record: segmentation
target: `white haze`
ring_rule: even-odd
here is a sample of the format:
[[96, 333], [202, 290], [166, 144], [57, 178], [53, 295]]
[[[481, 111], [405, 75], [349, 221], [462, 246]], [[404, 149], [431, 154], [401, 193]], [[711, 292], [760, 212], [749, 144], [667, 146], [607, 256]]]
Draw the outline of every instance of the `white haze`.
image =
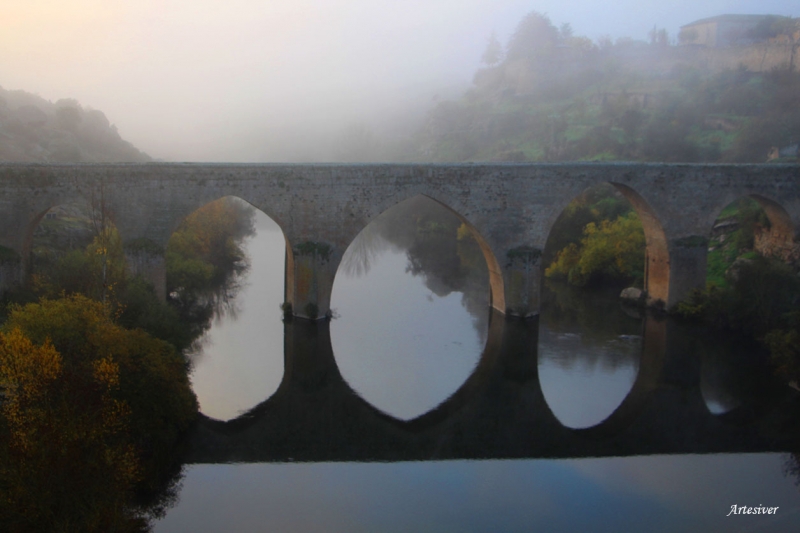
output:
[[548, 14], [555, 25], [570, 23], [576, 35], [645, 38], [652, 27], [666, 28], [674, 38], [681, 24], [723, 13], [767, 13], [800, 16], [797, 0], [616, 1], [574, 0], [271, 0], [2, 0], [0, 7], [0, 87], [27, 90], [52, 101], [68, 97], [105, 112], [124, 138], [155, 158], [177, 161], [322, 161], [336, 159], [336, 139], [348, 131], [374, 131], [377, 137], [407, 135], [437, 98], [454, 98], [467, 88], [491, 31], [504, 43], [522, 17], [533, 10]]

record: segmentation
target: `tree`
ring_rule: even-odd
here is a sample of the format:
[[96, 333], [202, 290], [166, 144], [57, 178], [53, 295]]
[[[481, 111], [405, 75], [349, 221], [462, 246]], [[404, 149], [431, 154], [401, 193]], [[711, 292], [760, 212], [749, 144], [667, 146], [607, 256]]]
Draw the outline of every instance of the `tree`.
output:
[[698, 40], [699, 36], [698, 32], [696, 28], [685, 28], [680, 31], [678, 37], [679, 43], [684, 44], [693, 44]]
[[64, 531], [68, 524], [79, 523], [82, 531], [128, 530], [129, 525], [139, 523], [145, 511], [131, 507], [133, 492], [148, 492], [161, 485], [162, 474], [173, 463], [172, 452], [179, 437], [196, 416], [197, 402], [189, 384], [186, 359], [170, 345], [139, 330], [126, 330], [113, 322], [107, 306], [79, 295], [13, 308], [0, 336], [0, 383], [4, 389], [0, 427], [0, 485], [14, 488], [13, 498], [0, 501], [3, 516], [13, 516], [20, 525], [17, 531]]
[[168, 242], [166, 253], [168, 290], [173, 291], [179, 288], [197, 291], [219, 287], [231, 273], [246, 269], [245, 255], [240, 245], [243, 237], [254, 234], [254, 210], [249, 205], [231, 198], [221, 198], [202, 207], [187, 217]]
[[794, 32], [798, 30], [798, 19], [794, 19], [790, 17], [782, 16], [768, 16], [759, 21], [753, 28], [746, 32], [747, 37], [758, 40], [764, 40], [775, 37], [779, 35], [787, 35], [791, 36]]
[[511, 59], [534, 59], [549, 55], [559, 42], [559, 31], [546, 15], [534, 11], [525, 16], [517, 27], [508, 44], [506, 58]]
[[656, 46], [663, 48], [669, 46], [669, 36], [667, 30], [663, 28], [659, 29], [654, 25], [652, 29], [648, 33], [651, 45]]
[[0, 334], [0, 382], [3, 388], [3, 400], [0, 406], [0, 482], [3, 496], [0, 500], [0, 511], [5, 531], [64, 531], [77, 527], [84, 531], [135, 530], [139, 522], [127, 502], [142, 471], [133, 446], [128, 437], [130, 413], [128, 403], [115, 397], [119, 386], [119, 366], [108, 357], [99, 358], [86, 365], [84, 372], [77, 372], [48, 341], [36, 346], [18, 327]]
[[781, 375], [790, 380], [796, 382], [800, 381], [800, 312], [794, 311], [784, 316], [782, 320], [787, 324], [782, 328], [773, 328], [765, 337], [765, 343], [770, 350], [771, 357]]
[[627, 215], [618, 217], [614, 222], [603, 220], [598, 224], [591, 222], [584, 228], [584, 235], [579, 245], [572, 243], [558, 252], [555, 260], [545, 271], [546, 277], [567, 279], [570, 284], [584, 286], [601, 278], [626, 281], [643, 275], [645, 239], [641, 223], [635, 212], [631, 211]]
[[483, 53], [481, 58], [481, 62], [489, 67], [491, 67], [501, 62], [503, 55], [503, 50], [501, 45], [496, 36], [495, 32], [492, 32], [488, 40], [486, 48]]
[[73, 132], [76, 131], [78, 126], [82, 120], [81, 111], [79, 108], [72, 106], [64, 106], [56, 108], [56, 121], [59, 127], [65, 130]]

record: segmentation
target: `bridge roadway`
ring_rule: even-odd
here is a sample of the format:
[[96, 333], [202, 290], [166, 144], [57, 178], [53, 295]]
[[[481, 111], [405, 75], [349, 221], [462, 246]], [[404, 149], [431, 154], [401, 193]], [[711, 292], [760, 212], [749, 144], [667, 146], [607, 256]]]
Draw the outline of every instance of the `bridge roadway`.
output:
[[460, 388], [435, 409], [411, 421], [398, 420], [374, 408], [353, 391], [339, 373], [331, 347], [328, 321], [295, 320], [285, 323], [285, 370], [283, 382], [270, 398], [229, 423], [202, 418], [189, 437], [187, 463], [366, 461], [600, 457], [663, 454], [773, 452], [800, 452], [800, 393], [781, 383], [769, 387], [766, 395], [718, 416], [709, 412], [700, 390], [700, 358], [696, 356], [691, 335], [680, 334], [682, 326], [670, 320], [647, 318], [643, 333], [643, 350], [638, 374], [630, 392], [611, 415], [594, 427], [579, 430], [563, 426], [553, 414], [545, 399], [539, 381], [537, 355], [538, 320], [511, 320], [492, 310], [487, 345], [474, 372]]
[[603, 182], [611, 183], [633, 204], [643, 223], [647, 245], [645, 287], [654, 301], [670, 307], [705, 282], [707, 243], [714, 221], [724, 207], [741, 196], [752, 196], [764, 207], [771, 222], [770, 239], [777, 248], [794, 246], [800, 226], [800, 167], [791, 165], [588, 164], [392, 164], [370, 165], [200, 164], [87, 164], [53, 165], [0, 163], [0, 290], [25, 282], [34, 228], [51, 207], [72, 202], [102, 203], [123, 239], [130, 270], [148, 278], [163, 297], [166, 277], [164, 251], [169, 237], [185, 217], [203, 205], [229, 194], [239, 197], [266, 213], [281, 226], [287, 241], [285, 295], [295, 317], [322, 318], [329, 312], [331, 292], [336, 271], [347, 246], [370, 221], [395, 204], [417, 195], [426, 195], [455, 212], [474, 234], [489, 266], [492, 307], [507, 315], [527, 317], [538, 315], [542, 270], [540, 258], [552, 226], [568, 203], [588, 188]]

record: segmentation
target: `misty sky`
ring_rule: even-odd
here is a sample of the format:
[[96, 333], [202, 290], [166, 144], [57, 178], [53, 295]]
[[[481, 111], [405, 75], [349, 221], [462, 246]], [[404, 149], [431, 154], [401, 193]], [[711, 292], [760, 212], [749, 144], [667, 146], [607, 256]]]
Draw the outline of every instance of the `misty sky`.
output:
[[381, 134], [392, 124], [404, 126], [429, 108], [434, 97], [457, 97], [468, 85], [492, 30], [504, 44], [522, 16], [533, 10], [548, 14], [556, 26], [569, 21], [577, 35], [644, 38], [655, 24], [676, 35], [680, 25], [708, 16], [726, 13], [768, 13], [800, 17], [800, 2], [793, 0], [676, 0], [653, 2], [646, 0], [527, 0], [135, 0], [1, 0], [0, 5], [0, 86], [8, 90], [23, 89], [53, 101], [68, 97], [105, 112], [122, 136], [153, 157], [177, 161], [236, 161], [325, 160], [326, 152], [312, 147], [352, 124], [365, 124]]

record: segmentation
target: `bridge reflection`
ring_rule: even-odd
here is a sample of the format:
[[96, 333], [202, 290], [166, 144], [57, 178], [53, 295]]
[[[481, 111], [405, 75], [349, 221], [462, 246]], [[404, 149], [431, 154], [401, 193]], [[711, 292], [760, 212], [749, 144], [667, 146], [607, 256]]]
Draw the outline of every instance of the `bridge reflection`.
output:
[[297, 320], [284, 323], [285, 376], [275, 395], [238, 418], [225, 423], [202, 417], [190, 437], [187, 462], [201, 463], [311, 461], [386, 461], [509, 458], [554, 458], [743, 452], [794, 451], [800, 444], [800, 434], [796, 422], [800, 413], [800, 394], [781, 383], [770, 387], [758, 399], [719, 415], [710, 413], [701, 391], [701, 359], [696, 354], [697, 335], [684, 334], [684, 326], [670, 320], [648, 317], [644, 322], [641, 364], [635, 384], [617, 409], [601, 423], [585, 429], [571, 429], [561, 424], [548, 406], [540, 384], [537, 361], [538, 320], [511, 320], [492, 310], [487, 344], [475, 371], [460, 388], [434, 410], [406, 422], [383, 413], [359, 397], [340, 375], [331, 346], [329, 323]]

